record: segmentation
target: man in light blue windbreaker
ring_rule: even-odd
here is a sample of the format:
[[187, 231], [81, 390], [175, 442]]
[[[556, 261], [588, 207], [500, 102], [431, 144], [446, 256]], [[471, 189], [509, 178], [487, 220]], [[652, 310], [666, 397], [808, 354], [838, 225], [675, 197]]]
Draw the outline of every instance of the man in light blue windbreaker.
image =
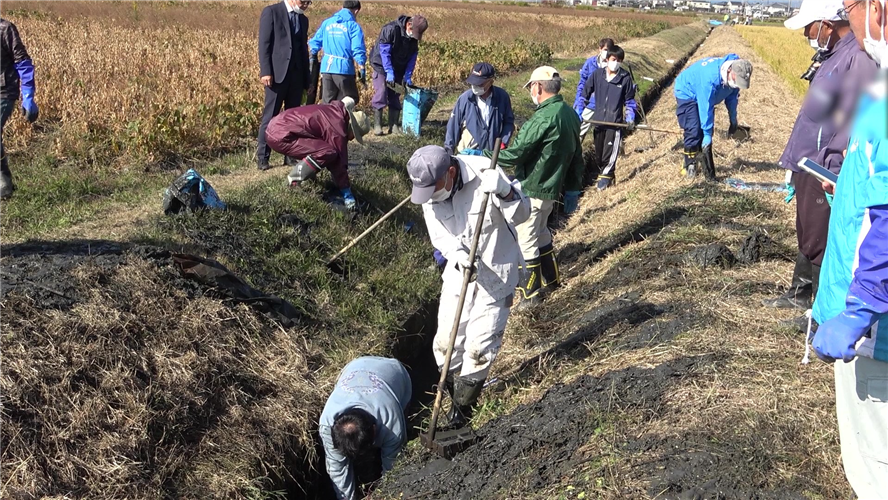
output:
[[684, 164], [681, 172], [689, 178], [695, 177], [698, 170], [703, 170], [708, 180], [715, 180], [715, 172], [712, 151], [712, 137], [714, 126], [714, 111], [717, 104], [724, 102], [730, 118], [729, 134], [733, 134], [737, 128], [737, 109], [740, 89], [748, 89], [752, 72], [751, 62], [738, 58], [737, 54], [729, 54], [722, 58], [710, 57], [696, 62], [680, 73], [675, 82], [674, 93], [677, 100], [677, 108], [676, 112], [679, 124], [684, 130]]
[[362, 357], [354, 360], [344, 367], [319, 419], [319, 431], [324, 447], [326, 458], [326, 469], [332, 481], [337, 499], [350, 500], [357, 497], [356, 492], [358, 485], [372, 483], [393, 467], [395, 459], [406, 439], [407, 427], [405, 412], [412, 395], [412, 384], [409, 374], [398, 360], [379, 357]]
[[843, 360], [834, 364], [837, 415], [843, 464], [846, 477], [859, 499], [887, 498], [888, 492], [888, 122], [888, 25], [885, 0], [845, 0], [841, 17], [848, 19], [860, 47], [881, 66], [876, 80], [861, 97], [842, 167], [834, 193], [826, 248], [820, 274], [821, 288], [815, 299], [812, 318], [820, 324], [812, 344], [818, 357], [830, 362]]
[[360, 69], [360, 81], [366, 86], [366, 72], [365, 65], [367, 61], [364, 33], [356, 18], [361, 8], [361, 2], [356, 0], [344, 0], [342, 9], [322, 23], [309, 43], [311, 57], [316, 58], [319, 51], [323, 50], [323, 57], [321, 62], [322, 88], [322, 103], [329, 103], [347, 96], [352, 98], [357, 103], [359, 99], [359, 93], [357, 89], [355, 63]]

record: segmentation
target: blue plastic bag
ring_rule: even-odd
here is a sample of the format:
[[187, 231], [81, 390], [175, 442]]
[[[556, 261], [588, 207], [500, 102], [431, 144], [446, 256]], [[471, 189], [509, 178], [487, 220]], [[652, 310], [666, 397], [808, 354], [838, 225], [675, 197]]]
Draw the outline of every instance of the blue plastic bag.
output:
[[171, 186], [166, 189], [163, 195], [163, 210], [166, 215], [184, 212], [191, 213], [201, 209], [216, 209], [223, 210], [228, 207], [219, 197], [210, 184], [198, 173], [194, 169], [190, 169], [174, 181]]

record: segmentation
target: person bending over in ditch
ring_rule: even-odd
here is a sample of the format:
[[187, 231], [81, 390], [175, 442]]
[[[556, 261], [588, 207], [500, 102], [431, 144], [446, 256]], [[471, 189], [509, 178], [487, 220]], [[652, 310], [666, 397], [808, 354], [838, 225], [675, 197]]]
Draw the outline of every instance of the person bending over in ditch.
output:
[[[448, 416], [451, 428], [464, 427], [471, 418], [491, 365], [501, 346], [522, 259], [514, 227], [527, 219], [530, 214], [530, 200], [522, 193], [519, 181], [510, 181], [500, 168], [489, 168], [491, 160], [477, 156], [450, 156], [443, 147], [431, 145], [418, 149], [409, 160], [407, 170], [413, 185], [411, 199], [413, 203], [422, 205], [424, 217], [431, 241], [447, 261], [444, 271], [433, 349], [439, 371], [443, 369], [463, 280], [463, 270], [470, 267], [476, 275], [469, 285], [446, 380], [446, 386], [453, 402]], [[481, 202], [486, 192], [490, 196], [482, 228], [475, 227]], [[473, 234], [481, 230], [475, 262], [469, 262]]]
[[351, 191], [348, 173], [348, 141], [354, 139], [363, 145], [363, 136], [367, 134], [370, 127], [369, 120], [363, 112], [354, 110], [354, 100], [345, 96], [341, 101], [335, 101], [329, 104], [317, 104], [288, 109], [274, 117], [269, 124], [266, 133], [267, 143], [275, 151], [294, 158], [302, 158], [293, 167], [288, 177], [289, 184], [294, 187], [314, 177], [322, 167], [330, 171], [334, 181], [340, 190], [347, 208], [354, 209], [356, 201]]
[[21, 95], [22, 101], [22, 110], [28, 121], [33, 123], [38, 117], [38, 107], [34, 100], [35, 88], [33, 63], [24, 45], [14, 24], [5, 19], [0, 19], [0, 72], [2, 76], [0, 83], [0, 199], [7, 199], [11, 197], [15, 189], [2, 140], [2, 134], [5, 124], [15, 108], [15, 102]]
[[396, 458], [406, 439], [407, 427], [405, 412], [412, 395], [412, 384], [408, 373], [398, 360], [380, 357], [361, 357], [352, 361], [344, 367], [319, 419], [319, 430], [326, 456], [326, 469], [331, 479], [337, 499], [351, 500], [355, 498], [358, 485], [373, 483], [393, 467]]
[[714, 125], [714, 109], [717, 104], [724, 102], [730, 118], [729, 134], [733, 134], [737, 128], [737, 109], [740, 89], [748, 89], [752, 72], [752, 64], [732, 53], [721, 58], [711, 57], [696, 62], [680, 73], [675, 82], [674, 92], [677, 102], [676, 112], [679, 125], [684, 129], [684, 162], [681, 173], [689, 178], [694, 178], [699, 170], [703, 171], [708, 180], [715, 180], [715, 170], [712, 151], [712, 137]]
[[[544, 293], [555, 289], [560, 284], [551, 231], [547, 228], [547, 220], [563, 190], [565, 194], [564, 213], [570, 213], [576, 208], [583, 185], [584, 167], [579, 131], [580, 124], [575, 114], [560, 95], [561, 79], [557, 70], [549, 65], [535, 69], [525, 87], [530, 89], [531, 98], [537, 108], [534, 114], [521, 128], [509, 148], [501, 151], [498, 161], [500, 166], [514, 168], [516, 178], [531, 201], [531, 212], [526, 221], [516, 227], [519, 243], [524, 260], [519, 288], [522, 295], [521, 308], [541, 302]], [[485, 150], [482, 154], [490, 158], [492, 151]]]
[[[636, 86], [629, 72], [621, 67], [625, 55], [623, 49], [615, 44], [608, 52], [605, 66], [596, 70], [586, 81], [583, 94], [593, 111], [591, 119], [596, 121], [621, 124], [625, 122], [627, 132], [634, 129], [637, 104], [635, 100]], [[587, 184], [591, 184], [597, 177], [597, 190], [602, 191], [615, 183], [615, 166], [620, 149], [623, 133], [623, 127], [596, 125], [593, 134], [594, 138], [595, 172], [587, 172]]]

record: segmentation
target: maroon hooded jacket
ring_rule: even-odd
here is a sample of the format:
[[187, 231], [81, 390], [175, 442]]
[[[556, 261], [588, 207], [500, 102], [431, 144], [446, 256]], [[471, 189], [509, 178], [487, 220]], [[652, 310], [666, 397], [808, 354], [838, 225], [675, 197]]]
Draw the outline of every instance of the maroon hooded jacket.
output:
[[281, 112], [271, 120], [266, 131], [267, 144], [275, 151], [285, 155], [300, 159], [310, 155], [321, 166], [329, 170], [335, 182], [340, 189], [350, 188], [350, 183], [347, 170], [348, 166], [348, 153], [347, 148], [349, 128], [349, 115], [341, 101], [335, 101], [329, 104], [319, 104], [296, 107]]

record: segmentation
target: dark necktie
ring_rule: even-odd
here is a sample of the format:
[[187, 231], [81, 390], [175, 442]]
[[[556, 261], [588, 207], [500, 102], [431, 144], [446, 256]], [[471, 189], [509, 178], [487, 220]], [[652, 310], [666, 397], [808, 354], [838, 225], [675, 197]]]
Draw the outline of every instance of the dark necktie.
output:
[[292, 33], [294, 34], [298, 33], [299, 29], [297, 14], [293, 11], [289, 11], [289, 19]]

